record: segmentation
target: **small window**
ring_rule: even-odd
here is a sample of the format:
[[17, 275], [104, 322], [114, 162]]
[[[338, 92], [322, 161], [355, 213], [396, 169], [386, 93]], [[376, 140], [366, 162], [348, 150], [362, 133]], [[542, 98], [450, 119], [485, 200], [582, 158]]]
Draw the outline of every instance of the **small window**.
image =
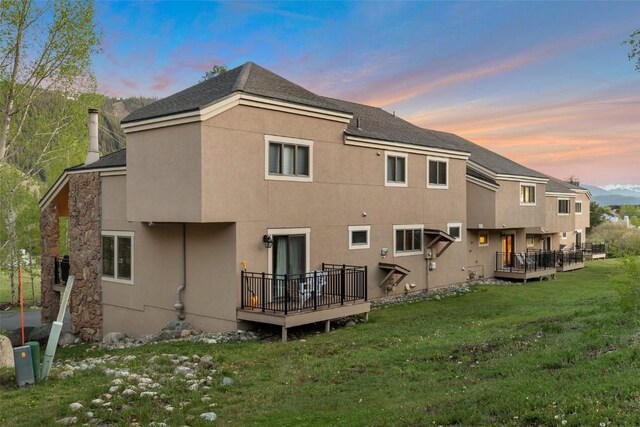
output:
[[312, 151], [313, 141], [291, 138], [265, 135], [265, 148], [266, 166], [265, 179], [272, 180], [278, 180], [301, 181], [308, 182], [312, 181]]
[[448, 234], [455, 238], [455, 242], [460, 242], [462, 239], [462, 224], [460, 223], [449, 223], [448, 225], [447, 223]]
[[535, 197], [536, 189], [535, 185], [520, 184], [520, 205], [535, 205], [536, 201], [536, 195]]
[[558, 214], [561, 215], [568, 215], [570, 212], [570, 200], [566, 199], [558, 199]]
[[358, 249], [368, 249], [370, 246], [369, 238], [370, 240], [370, 226], [349, 226], [349, 250]]
[[125, 283], [133, 283], [133, 253], [134, 249], [133, 242], [133, 232], [124, 232], [104, 231], [102, 234], [102, 276], [108, 280]]
[[527, 235], [526, 238], [526, 243], [527, 247], [531, 247], [535, 246], [535, 237], [531, 235]]
[[448, 184], [448, 159], [432, 158], [428, 157], [427, 170], [428, 177], [427, 186], [429, 188], [447, 188]]
[[406, 153], [401, 153], [385, 152], [386, 159], [385, 180], [385, 185], [390, 186], [398, 186], [407, 187], [407, 161], [408, 157]]
[[488, 246], [489, 244], [489, 236], [488, 232], [479, 232], [478, 237], [478, 246]]
[[576, 201], [575, 204], [575, 212], [577, 215], [582, 214], [582, 202], [580, 201]]
[[566, 240], [567, 238], [567, 232], [562, 232], [561, 235], [561, 239]]
[[423, 252], [422, 242], [423, 226], [421, 225], [410, 226], [394, 226], [394, 247], [395, 251], [394, 255], [398, 256], [418, 254]]

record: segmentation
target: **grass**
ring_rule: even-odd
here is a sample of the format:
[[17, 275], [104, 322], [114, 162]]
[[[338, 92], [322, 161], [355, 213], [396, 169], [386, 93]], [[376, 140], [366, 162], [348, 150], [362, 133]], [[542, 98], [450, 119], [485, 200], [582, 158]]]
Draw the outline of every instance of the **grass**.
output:
[[[189, 343], [152, 345], [109, 353], [116, 356], [134, 355], [138, 358], [125, 364], [133, 372], [164, 368], [161, 359], [153, 364], [147, 361], [153, 354], [211, 355], [217, 368], [210, 390], [191, 392], [172, 377], [163, 385], [166, 396], [159, 400], [114, 398], [114, 411], [95, 409], [96, 417], [106, 423], [126, 425], [132, 422], [164, 421], [170, 425], [211, 425], [199, 419], [199, 413], [215, 410], [220, 424], [253, 425], [490, 425], [523, 426], [640, 425], [640, 350], [637, 324], [621, 311], [606, 277], [620, 265], [614, 260], [590, 262], [583, 271], [559, 274], [556, 280], [516, 286], [481, 286], [465, 296], [390, 307], [373, 311], [369, 322], [285, 344], [256, 342], [210, 345]], [[90, 401], [108, 390], [111, 379], [98, 370], [88, 370], [66, 379], [55, 379], [28, 389], [16, 389], [10, 370], [0, 371], [0, 425], [47, 425], [69, 414], [68, 404], [79, 401], [88, 407]], [[90, 351], [86, 345], [60, 350], [58, 357], [64, 361], [103, 354], [103, 350]], [[235, 378], [235, 383], [226, 389], [217, 385], [224, 374]], [[170, 414], [162, 409], [167, 403], [178, 408]], [[188, 400], [192, 403], [179, 409], [179, 403]], [[199, 399], [206, 395], [213, 399], [205, 403]]]
[[[41, 291], [40, 268], [34, 268], [34, 291], [32, 296], [31, 281], [28, 271], [23, 271], [23, 291], [25, 307], [32, 305], [39, 302]], [[10, 277], [7, 271], [0, 270], [0, 304], [6, 304], [11, 302], [11, 294]], [[15, 281], [15, 301], [19, 303], [18, 284], [18, 278], [16, 272]]]

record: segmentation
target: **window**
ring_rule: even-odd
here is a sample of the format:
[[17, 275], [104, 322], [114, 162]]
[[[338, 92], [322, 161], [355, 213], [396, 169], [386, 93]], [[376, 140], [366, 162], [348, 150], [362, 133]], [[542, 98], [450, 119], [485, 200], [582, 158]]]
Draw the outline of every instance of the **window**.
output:
[[526, 238], [526, 243], [527, 247], [531, 247], [535, 246], [535, 237], [531, 235], [527, 235]]
[[369, 238], [370, 234], [370, 226], [348, 226], [349, 234], [349, 249], [368, 249], [370, 246]]
[[278, 180], [301, 181], [308, 182], [312, 181], [312, 153], [313, 141], [283, 137], [273, 136], [267, 135], [265, 138], [265, 148], [266, 168], [265, 179], [274, 180]]
[[582, 214], [582, 202], [580, 201], [576, 201], [575, 204], [575, 214], [578, 215]]
[[448, 159], [439, 158], [435, 158], [427, 157], [427, 188], [440, 188], [444, 189], [448, 188]]
[[462, 239], [461, 235], [462, 231], [462, 224], [460, 223], [451, 223], [447, 224], [447, 233], [453, 237], [454, 237], [456, 242], [460, 242]]
[[478, 246], [488, 246], [489, 244], [489, 236], [488, 232], [479, 232], [478, 237]]
[[394, 226], [394, 255], [399, 256], [419, 254], [423, 253], [422, 241], [423, 229], [424, 229], [423, 225], [405, 225], [401, 226]]
[[566, 240], [567, 238], [567, 232], [562, 232], [561, 235], [561, 239]]
[[112, 281], [126, 283], [133, 283], [133, 257], [134, 249], [133, 232], [126, 232], [102, 231], [102, 277]]
[[535, 185], [520, 184], [520, 205], [535, 205], [536, 201], [535, 192], [536, 194], [536, 189]]
[[408, 155], [404, 153], [385, 152], [386, 159], [385, 180], [385, 186], [396, 186], [407, 187], [407, 163]]
[[570, 212], [570, 200], [568, 199], [558, 199], [558, 214], [561, 215], [568, 215]]

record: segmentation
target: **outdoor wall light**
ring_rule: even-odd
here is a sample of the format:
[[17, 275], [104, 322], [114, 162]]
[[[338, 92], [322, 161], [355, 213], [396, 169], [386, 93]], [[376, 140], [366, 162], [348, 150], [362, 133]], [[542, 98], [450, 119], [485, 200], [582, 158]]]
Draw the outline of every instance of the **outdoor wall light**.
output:
[[264, 235], [262, 240], [264, 244], [265, 248], [271, 248], [273, 245], [274, 241], [272, 236], [270, 235]]

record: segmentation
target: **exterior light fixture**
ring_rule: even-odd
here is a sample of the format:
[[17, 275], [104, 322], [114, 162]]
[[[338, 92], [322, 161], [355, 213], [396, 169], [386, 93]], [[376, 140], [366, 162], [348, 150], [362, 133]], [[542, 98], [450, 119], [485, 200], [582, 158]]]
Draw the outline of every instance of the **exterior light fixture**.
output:
[[265, 248], [271, 248], [273, 245], [273, 241], [274, 243], [273, 237], [270, 235], [264, 235], [262, 240], [264, 244]]

